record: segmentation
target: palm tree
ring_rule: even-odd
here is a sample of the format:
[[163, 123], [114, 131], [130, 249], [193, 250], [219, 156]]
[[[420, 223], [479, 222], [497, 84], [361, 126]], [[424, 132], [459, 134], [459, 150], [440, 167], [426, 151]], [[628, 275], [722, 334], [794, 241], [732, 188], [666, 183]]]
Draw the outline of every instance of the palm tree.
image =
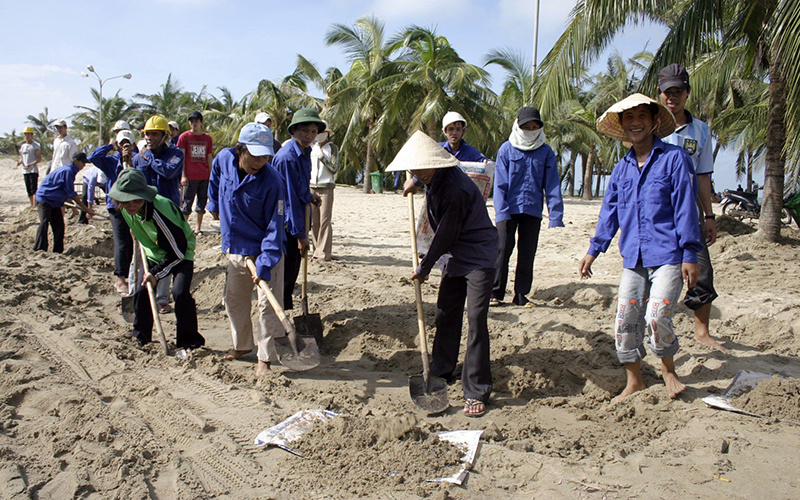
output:
[[115, 122], [122, 119], [126, 120], [130, 119], [139, 107], [136, 103], [129, 102], [119, 96], [119, 91], [110, 98], [104, 98], [102, 104], [102, 110], [104, 137], [98, 137], [98, 122], [97, 105], [99, 105], [100, 95], [97, 89], [91, 88], [91, 94], [96, 104], [94, 107], [80, 106], [74, 106], [81, 111], [72, 116], [73, 128], [76, 132], [75, 136], [80, 139], [84, 145], [105, 143]]
[[448, 111], [457, 111], [465, 117], [470, 124], [469, 130], [472, 138], [485, 137], [487, 132], [494, 129], [493, 124], [495, 95], [486, 90], [490, 83], [488, 72], [479, 67], [465, 62], [452, 47], [446, 38], [437, 34], [435, 30], [416, 26], [411, 26], [404, 29], [390, 39], [389, 43], [398, 54], [396, 58], [398, 73], [386, 81], [392, 85], [392, 105], [388, 109], [391, 119], [410, 110], [408, 125], [409, 135], [420, 128], [434, 139], [439, 139], [441, 132], [439, 124], [442, 116]]
[[390, 87], [386, 79], [399, 73], [399, 65], [390, 59], [396, 47], [384, 41], [385, 33], [384, 24], [375, 17], [369, 16], [358, 19], [353, 26], [333, 24], [325, 36], [326, 45], [336, 45], [342, 47], [352, 65], [346, 75], [342, 78], [336, 91], [330, 96], [327, 114], [334, 122], [344, 124], [345, 132], [342, 138], [342, 162], [360, 164], [359, 149], [364, 151], [366, 157], [363, 165], [364, 193], [370, 192], [369, 173], [376, 169], [375, 155], [376, 147], [389, 146], [389, 134], [377, 134], [378, 131], [385, 131], [387, 103], [387, 94]]
[[159, 115], [171, 120], [179, 119], [183, 117], [193, 110], [196, 98], [194, 94], [184, 92], [178, 80], [173, 80], [171, 72], [165, 83], [161, 85], [159, 93], [151, 94], [134, 93], [134, 98], [139, 99], [143, 99], [145, 102], [139, 106], [140, 111], [140, 119], [144, 120], [153, 115]]
[[792, 62], [800, 47], [800, 2], [793, 0], [755, 0], [747, 2], [736, 0], [685, 0], [678, 2], [663, 0], [580, 0], [570, 15], [569, 25], [542, 63], [548, 105], [553, 105], [568, 97], [576, 77], [574, 63], [589, 63], [611, 42], [617, 32], [629, 24], [648, 20], [668, 26], [669, 31], [643, 78], [641, 89], [652, 92], [656, 84], [656, 75], [660, 68], [672, 62], [687, 63], [702, 57], [715, 47], [708, 40], [717, 39], [722, 52], [740, 51], [740, 66], [749, 70], [753, 76], [770, 82], [770, 90], [766, 145], [766, 164], [764, 201], [758, 232], [770, 242], [779, 238], [785, 168], [784, 147], [789, 145], [788, 154], [793, 158], [800, 156], [800, 71]]

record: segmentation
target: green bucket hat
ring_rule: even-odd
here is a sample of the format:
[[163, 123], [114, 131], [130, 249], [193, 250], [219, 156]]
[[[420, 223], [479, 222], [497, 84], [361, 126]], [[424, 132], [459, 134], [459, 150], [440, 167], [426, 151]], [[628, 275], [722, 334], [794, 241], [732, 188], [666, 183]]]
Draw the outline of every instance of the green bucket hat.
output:
[[320, 117], [317, 111], [311, 108], [301, 108], [294, 113], [292, 120], [288, 128], [290, 134], [293, 133], [293, 128], [297, 125], [308, 123], [314, 123], [318, 125], [318, 133], [324, 130], [327, 125]]
[[121, 171], [117, 179], [108, 194], [111, 198], [120, 202], [126, 202], [143, 199], [149, 202], [153, 201], [157, 193], [157, 189], [153, 186], [149, 186], [143, 173], [138, 170], [131, 168], [126, 168]]

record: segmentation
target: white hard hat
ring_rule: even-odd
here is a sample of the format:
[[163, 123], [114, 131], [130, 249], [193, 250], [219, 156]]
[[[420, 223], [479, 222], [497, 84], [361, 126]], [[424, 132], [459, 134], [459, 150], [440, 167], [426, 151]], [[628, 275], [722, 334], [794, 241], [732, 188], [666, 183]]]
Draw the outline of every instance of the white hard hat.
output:
[[464, 123], [464, 128], [466, 128], [467, 122], [463, 116], [457, 112], [450, 111], [445, 114], [442, 120], [442, 131], [444, 132], [447, 126], [455, 122], [459, 122], [459, 121]]
[[118, 130], [116, 131], [125, 130], [131, 130], [131, 128], [129, 124], [124, 120], [118, 120], [114, 125], [112, 129], [113, 130]]

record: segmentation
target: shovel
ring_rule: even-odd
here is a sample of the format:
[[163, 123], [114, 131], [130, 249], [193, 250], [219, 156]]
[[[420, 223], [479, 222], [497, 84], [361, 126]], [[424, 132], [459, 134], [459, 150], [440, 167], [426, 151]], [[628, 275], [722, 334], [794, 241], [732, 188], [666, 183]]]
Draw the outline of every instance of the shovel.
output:
[[[301, 298], [302, 315], [294, 317], [294, 324], [297, 334], [301, 337], [312, 337], [317, 340], [318, 345], [322, 345], [323, 329], [323, 325], [319, 314], [309, 314], [308, 309], [307, 282], [308, 252], [307, 250], [303, 252], [302, 271]], [[310, 205], [306, 205], [306, 226], [307, 234], [310, 227]]]
[[[147, 285], [148, 294], [155, 326], [165, 355], [169, 355], [168, 347], [161, 323], [157, 305], [156, 302], [156, 289], [148, 280]], [[144, 274], [149, 274], [149, 267], [144, 247], [145, 246], [139, 245], [140, 254], [141, 256]]]
[[[316, 340], [312, 337], [301, 337], [297, 336], [295, 329], [265, 281], [259, 280], [258, 285], [265, 293], [269, 302], [288, 334], [284, 337], [275, 338], [275, 346], [282, 365], [293, 371], [303, 371], [311, 369], [320, 364], [320, 356]], [[249, 257], [244, 260], [253, 277], [258, 276], [254, 262]]]
[[[414, 281], [417, 315], [420, 347], [423, 369], [422, 375], [409, 376], [409, 390], [412, 401], [416, 406], [430, 414], [440, 413], [446, 410], [449, 406], [446, 381], [442, 378], [430, 375], [430, 367], [423, 308], [422, 303], [421, 285], [420, 281], [415, 279]], [[415, 223], [415, 215], [413, 195], [409, 194], [409, 217], [412, 253], [412, 260], [415, 271], [418, 266], [418, 258]], [[407, 180], [411, 175], [407, 174]]]

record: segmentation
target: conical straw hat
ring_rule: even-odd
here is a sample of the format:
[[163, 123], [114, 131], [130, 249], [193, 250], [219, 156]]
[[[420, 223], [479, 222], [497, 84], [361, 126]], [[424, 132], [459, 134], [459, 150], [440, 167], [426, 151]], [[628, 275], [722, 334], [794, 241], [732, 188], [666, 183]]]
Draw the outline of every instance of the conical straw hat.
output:
[[437, 169], [457, 166], [459, 161], [426, 134], [421, 131], [416, 131], [409, 139], [396, 155], [394, 159], [384, 171], [391, 172], [410, 170], [431, 169]]
[[658, 107], [658, 113], [655, 118], [660, 120], [660, 127], [655, 131], [655, 135], [661, 138], [669, 135], [674, 132], [676, 125], [673, 115], [667, 108], [648, 96], [638, 93], [631, 95], [609, 107], [597, 121], [597, 127], [598, 131], [616, 140], [625, 141], [629, 140], [621, 124], [619, 114], [626, 110], [631, 109], [643, 104], [656, 104]]

